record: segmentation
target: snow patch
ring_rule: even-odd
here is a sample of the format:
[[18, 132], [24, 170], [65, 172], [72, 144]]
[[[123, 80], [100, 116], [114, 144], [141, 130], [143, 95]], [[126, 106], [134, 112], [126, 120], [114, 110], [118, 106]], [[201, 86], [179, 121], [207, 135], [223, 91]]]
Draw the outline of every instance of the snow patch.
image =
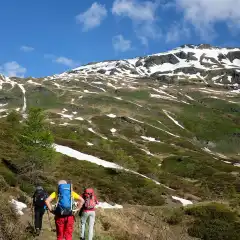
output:
[[13, 199], [9, 202], [14, 206], [14, 207], [16, 211], [17, 214], [20, 215], [24, 215], [23, 210], [23, 209], [27, 208], [27, 205], [21, 202], [17, 201]]
[[192, 97], [186, 94], [184, 95], [190, 100], [195, 101]]
[[70, 120], [73, 120], [73, 115], [69, 115], [61, 113], [57, 113], [62, 116], [60, 117], [62, 118], [66, 118]]
[[222, 161], [227, 164], [231, 164], [231, 162], [227, 161]]
[[88, 128], [89, 131], [95, 134], [97, 133], [91, 128]]
[[23, 102], [22, 112], [24, 113], [25, 112], [27, 107], [26, 102], [26, 95], [25, 97], [26, 91], [22, 84], [18, 84], [19, 88], [22, 90], [24, 103]]
[[160, 144], [161, 141], [154, 139], [156, 138], [151, 137], [141, 136], [142, 139], [152, 142], [159, 142]]
[[0, 107], [3, 107], [9, 104], [7, 103], [3, 104], [0, 104]]
[[39, 86], [43, 86], [41, 84], [31, 81], [33, 80], [28, 80], [27, 83]]
[[107, 114], [106, 116], [110, 117], [111, 118], [116, 118], [116, 115], [114, 114]]
[[93, 146], [95, 144], [88, 142], [87, 143], [88, 146]]
[[56, 151], [60, 153], [79, 160], [82, 161], [86, 161], [102, 166], [106, 168], [110, 168], [124, 170], [126, 171], [142, 177], [149, 180], [153, 181], [154, 183], [158, 185], [162, 185], [166, 188], [170, 190], [174, 190], [155, 180], [148, 177], [144, 175], [129, 169], [126, 169], [119, 165], [112, 162], [109, 162], [93, 156], [91, 155], [85, 154], [71, 148], [64, 146], [56, 144], [54, 144], [54, 147]]
[[167, 111], [163, 109], [163, 111], [167, 116], [169, 119], [170, 119], [177, 125], [183, 129], [185, 129], [179, 122], [169, 115], [170, 112]]
[[113, 97], [118, 100], [124, 100], [120, 97]]
[[96, 208], [111, 209], [121, 209], [124, 207], [121, 205], [116, 204], [112, 205], [106, 202], [99, 202], [97, 206], [96, 204]]
[[192, 201], [181, 198], [180, 197], [172, 196], [172, 200], [173, 199], [182, 203], [183, 206], [185, 206], [193, 204], [193, 202]]
[[62, 123], [58, 125], [62, 126], [67, 126], [71, 124], [68, 123]]
[[153, 154], [149, 151], [142, 148], [140, 149], [145, 152], [147, 155], [154, 156], [154, 154]]
[[113, 134], [116, 133], [117, 130], [114, 128], [110, 129], [110, 130]]
[[81, 117], [78, 117], [74, 119], [77, 120], [83, 121], [85, 120]]

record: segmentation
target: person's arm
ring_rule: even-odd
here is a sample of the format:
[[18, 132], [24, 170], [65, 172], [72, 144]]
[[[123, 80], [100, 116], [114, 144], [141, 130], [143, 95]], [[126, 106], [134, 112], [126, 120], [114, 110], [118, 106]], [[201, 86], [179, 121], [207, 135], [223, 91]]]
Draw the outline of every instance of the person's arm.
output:
[[79, 195], [75, 193], [74, 196], [74, 198], [77, 202], [77, 211], [81, 209], [85, 201], [84, 200], [81, 195]]
[[53, 192], [45, 201], [45, 203], [47, 207], [50, 212], [53, 212], [53, 209], [51, 203], [55, 197], [55, 195]]

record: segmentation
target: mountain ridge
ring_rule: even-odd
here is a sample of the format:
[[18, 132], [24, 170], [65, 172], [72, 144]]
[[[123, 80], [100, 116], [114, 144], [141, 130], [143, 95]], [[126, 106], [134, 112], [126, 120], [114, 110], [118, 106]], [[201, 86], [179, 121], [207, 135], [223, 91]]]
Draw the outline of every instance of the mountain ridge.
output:
[[163, 82], [175, 82], [188, 79], [191, 82], [209, 83], [226, 85], [238, 88], [240, 81], [240, 48], [222, 48], [210, 46], [211, 45], [202, 44], [197, 46], [191, 45], [187, 45], [165, 52], [129, 59], [105, 61], [87, 64], [60, 74], [53, 75], [51, 78], [64, 77], [71, 77], [92, 75], [124, 77], [142, 78], [151, 77]]

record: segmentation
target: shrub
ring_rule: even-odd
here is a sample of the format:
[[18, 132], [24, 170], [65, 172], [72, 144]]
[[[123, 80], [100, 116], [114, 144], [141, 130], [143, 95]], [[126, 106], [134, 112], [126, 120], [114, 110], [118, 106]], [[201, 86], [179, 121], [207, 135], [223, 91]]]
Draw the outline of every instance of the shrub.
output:
[[189, 236], [195, 237], [206, 240], [226, 240], [224, 239], [233, 240], [239, 240], [240, 232], [240, 220], [238, 217], [237, 213], [228, 208], [226, 205], [218, 203], [210, 203], [205, 205], [199, 205], [187, 208], [186, 211], [187, 214], [193, 216], [195, 220], [192, 226], [188, 230]]
[[184, 216], [184, 212], [182, 208], [176, 208], [169, 210], [169, 211], [166, 215], [164, 219], [164, 221], [171, 225], [176, 225], [182, 222]]
[[24, 231], [24, 227], [20, 222], [18, 217], [14, 209], [9, 203], [9, 199], [8, 198], [3, 196], [3, 193], [0, 193], [1, 194], [0, 205], [0, 213], [1, 211], [0, 218], [0, 239], [9, 240], [28, 240], [27, 235]]

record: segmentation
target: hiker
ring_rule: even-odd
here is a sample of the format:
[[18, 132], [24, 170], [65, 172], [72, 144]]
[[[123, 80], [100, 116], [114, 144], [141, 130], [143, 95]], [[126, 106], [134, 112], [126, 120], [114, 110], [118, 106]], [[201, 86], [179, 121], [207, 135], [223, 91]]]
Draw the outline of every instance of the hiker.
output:
[[[74, 228], [74, 224], [75, 218], [73, 210], [73, 200], [77, 200], [77, 207], [76, 211], [77, 211], [81, 209], [84, 202], [83, 198], [75, 192], [72, 189], [72, 184], [68, 183], [64, 180], [60, 180], [58, 183], [58, 190], [57, 192], [53, 192], [46, 200], [46, 204], [49, 210], [49, 211], [55, 215], [55, 220], [57, 236], [57, 240], [72, 240], [72, 236]], [[51, 204], [51, 203], [54, 199], [58, 201], [54, 210]]]
[[81, 235], [80, 239], [83, 240], [85, 240], [85, 229], [86, 223], [89, 217], [89, 230], [88, 239], [91, 240], [93, 239], [93, 231], [95, 220], [95, 208], [98, 203], [98, 201], [95, 194], [94, 195], [94, 190], [91, 188], [86, 188], [84, 191], [83, 195], [82, 193], [82, 197], [84, 200], [84, 204], [80, 212], [81, 222]]
[[42, 224], [43, 216], [45, 212], [46, 208], [45, 201], [46, 200], [48, 196], [46, 192], [43, 188], [42, 186], [37, 186], [33, 196], [33, 200], [32, 205], [34, 208], [34, 224], [36, 235], [40, 235], [40, 233], [42, 229]]

